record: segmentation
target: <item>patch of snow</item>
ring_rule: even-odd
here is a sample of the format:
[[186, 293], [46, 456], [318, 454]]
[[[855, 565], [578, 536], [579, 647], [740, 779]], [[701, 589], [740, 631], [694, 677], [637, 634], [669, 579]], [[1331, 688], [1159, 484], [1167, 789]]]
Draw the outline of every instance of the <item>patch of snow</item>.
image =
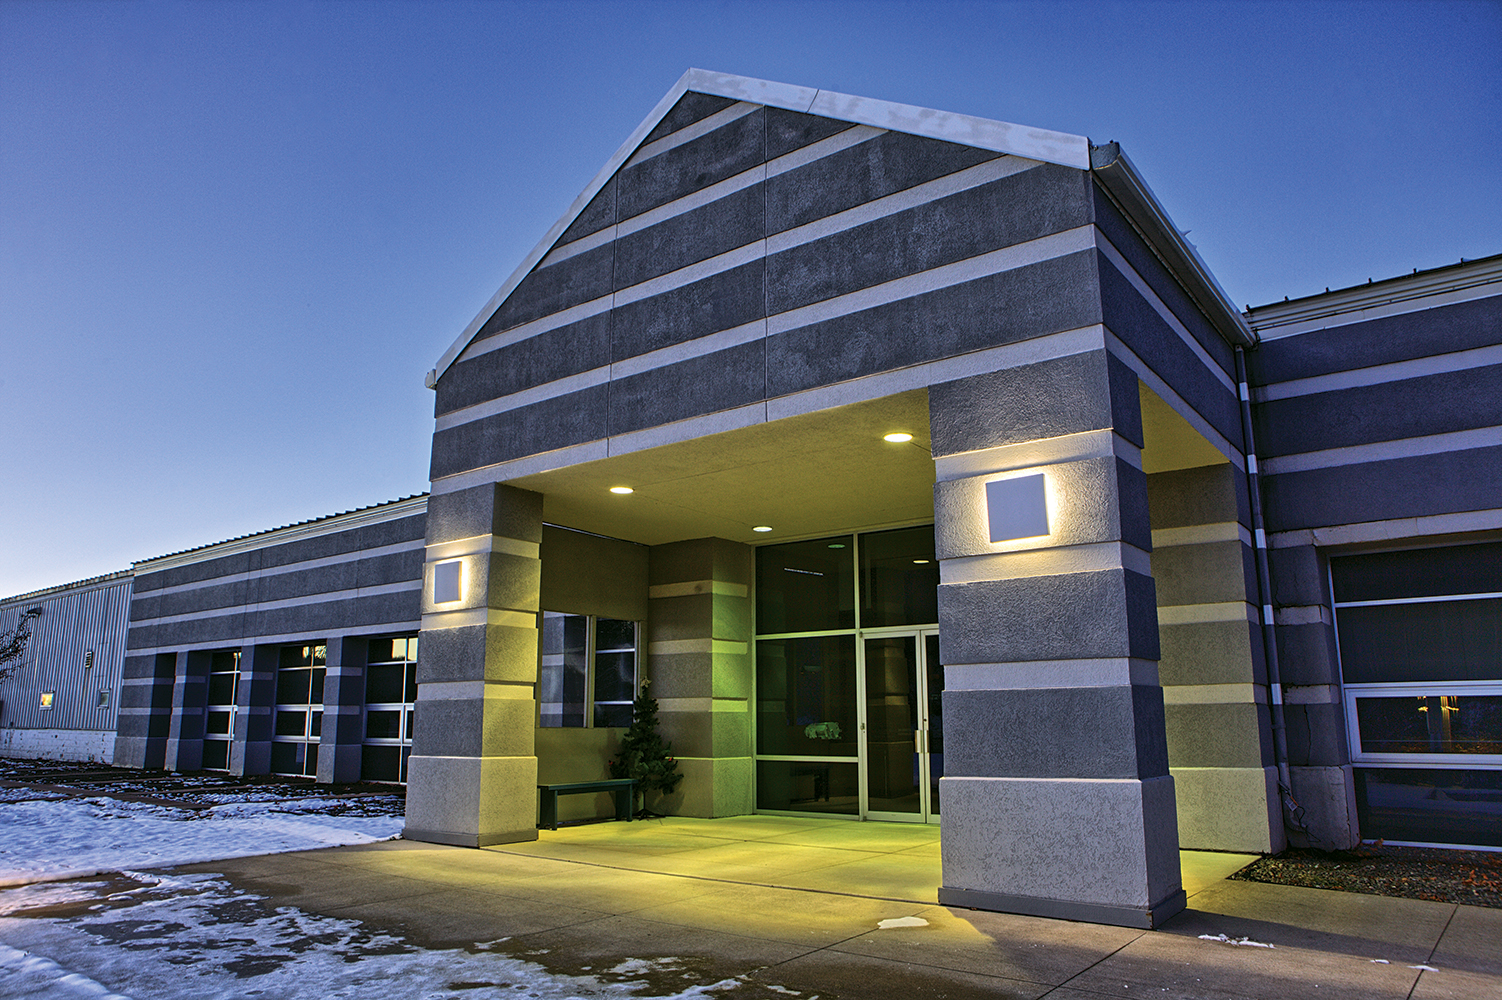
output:
[[880, 920], [877, 925], [879, 929], [886, 929], [916, 927], [925, 927], [930, 925], [926, 919], [914, 916], [890, 918]]
[[[198, 874], [166, 878], [134, 873], [127, 877], [136, 884], [118, 892], [124, 875], [89, 884], [98, 902], [93, 908], [76, 900], [71, 915], [20, 917], [28, 908], [62, 901], [54, 887], [24, 887], [0, 892], [8, 916], [0, 919], [0, 937], [18, 946], [0, 952], [0, 973], [28, 962], [26, 978], [0, 975], [0, 997], [97, 998], [151, 997], [155, 1000], [199, 1000], [207, 997], [350, 998], [391, 995], [393, 983], [400, 983], [400, 995], [415, 998], [441, 997], [476, 990], [473, 996], [514, 995], [543, 1000], [572, 1000], [579, 997], [632, 998], [661, 987], [642, 977], [685, 961], [671, 957], [626, 960], [610, 973], [574, 976], [552, 973], [529, 961], [489, 949], [427, 949], [347, 918], [316, 915], [239, 890], [218, 875]], [[688, 986], [663, 1000], [723, 997], [747, 984], [740, 978]]]
[[1276, 948], [1273, 944], [1257, 942], [1245, 937], [1232, 939], [1223, 933], [1218, 935], [1203, 934], [1198, 936], [1201, 940], [1216, 942], [1237, 946], [1246, 946], [1270, 949]]
[[1421, 971], [1432, 971], [1436, 972], [1441, 971], [1437, 968], [1426, 964], [1420, 964], [1418, 965], [1410, 965], [1408, 968]]
[[7, 831], [0, 841], [0, 887], [89, 876], [125, 868], [151, 868], [291, 851], [366, 843], [398, 837], [403, 824], [402, 816], [375, 810], [348, 810], [345, 800], [309, 797], [290, 800], [228, 803], [195, 810], [101, 798], [46, 800], [0, 803], [0, 827]]
[[1389, 960], [1381, 959], [1375, 959], [1370, 961], [1374, 964], [1390, 964]]

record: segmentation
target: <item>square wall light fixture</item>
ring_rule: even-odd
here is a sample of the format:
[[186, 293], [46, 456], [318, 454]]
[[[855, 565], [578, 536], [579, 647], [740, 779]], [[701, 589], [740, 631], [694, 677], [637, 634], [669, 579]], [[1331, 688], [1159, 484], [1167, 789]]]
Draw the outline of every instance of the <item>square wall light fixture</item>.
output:
[[462, 563], [459, 559], [435, 564], [433, 568], [433, 603], [438, 604], [457, 602], [461, 597], [461, 575]]
[[990, 541], [994, 543], [1048, 535], [1050, 531], [1044, 473], [1028, 475], [986, 482], [986, 502]]

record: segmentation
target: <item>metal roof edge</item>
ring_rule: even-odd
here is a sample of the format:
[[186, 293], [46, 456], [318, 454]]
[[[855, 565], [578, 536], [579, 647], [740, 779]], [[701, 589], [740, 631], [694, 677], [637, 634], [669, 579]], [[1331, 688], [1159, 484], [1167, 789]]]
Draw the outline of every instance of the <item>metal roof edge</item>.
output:
[[1249, 347], [1257, 343], [1256, 333], [1226, 294], [1196, 251], [1185, 239], [1118, 143], [1112, 142], [1091, 148], [1092, 172], [1158, 257], [1222, 336], [1231, 344]]
[[426, 510], [429, 494], [421, 493], [407, 497], [345, 512], [325, 516], [135, 562], [132, 570], [137, 574], [155, 572], [226, 556], [398, 519]]
[[66, 593], [91, 589], [134, 577], [133, 567], [93, 577], [6, 597], [0, 598], [0, 606], [55, 596]]
[[1502, 253], [1392, 277], [1369, 283], [1250, 308], [1248, 314], [1252, 327], [1259, 331], [1329, 317], [1502, 281]]
[[426, 375], [425, 384], [430, 390], [469, 344], [474, 336], [628, 158], [685, 93], [691, 91], [938, 139], [1086, 170], [1091, 169], [1091, 145], [1086, 137], [976, 117], [690, 67], [616, 151], [566, 211], [546, 233]]

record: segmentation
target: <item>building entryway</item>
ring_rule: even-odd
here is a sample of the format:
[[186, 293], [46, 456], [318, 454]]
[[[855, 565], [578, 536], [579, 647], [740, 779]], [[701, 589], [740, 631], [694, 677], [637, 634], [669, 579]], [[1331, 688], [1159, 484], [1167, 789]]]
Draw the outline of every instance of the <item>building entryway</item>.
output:
[[937, 629], [864, 635], [862, 644], [863, 676], [861, 735], [861, 816], [871, 819], [937, 823], [939, 815], [939, 781], [943, 768], [943, 733], [941, 698], [943, 674], [939, 659]]

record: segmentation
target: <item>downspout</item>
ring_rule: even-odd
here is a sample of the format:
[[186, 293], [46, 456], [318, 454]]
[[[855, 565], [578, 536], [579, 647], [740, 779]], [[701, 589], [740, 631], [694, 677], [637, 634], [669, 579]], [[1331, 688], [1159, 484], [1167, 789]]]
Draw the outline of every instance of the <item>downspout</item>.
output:
[[1243, 449], [1246, 459], [1246, 475], [1253, 535], [1274, 751], [1285, 831], [1299, 833], [1311, 847], [1316, 845], [1304, 818], [1305, 811], [1292, 794], [1286, 727], [1274, 615], [1271, 580], [1250, 399], [1250, 391], [1243, 345], [1233, 345], [1243, 432]]

